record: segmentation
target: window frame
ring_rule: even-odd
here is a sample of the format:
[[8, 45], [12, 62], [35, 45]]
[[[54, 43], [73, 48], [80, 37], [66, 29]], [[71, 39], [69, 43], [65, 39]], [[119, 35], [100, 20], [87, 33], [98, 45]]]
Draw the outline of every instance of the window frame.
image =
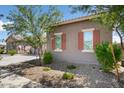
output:
[[[54, 51], [57, 52], [62, 52], [63, 51], [62, 48], [63, 47], [59, 48], [55, 48]], [[64, 33], [61, 32], [59, 33], [54, 33], [55, 37], [55, 39], [57, 35], [60, 35], [62, 40], [62, 35]], [[56, 45], [56, 39], [55, 40], [55, 47]], [[62, 45], [62, 41], [61, 42], [61, 47]]]
[[[85, 49], [81, 50], [81, 52], [94, 52], [93, 45], [93, 36], [94, 38], [93, 33], [95, 30], [95, 28], [90, 28], [88, 29], [83, 29], [80, 31], [84, 33], [87, 32], [91, 32], [92, 34], [92, 49], [91, 50], [87, 50]], [[83, 42], [85, 42], [84, 40]], [[84, 38], [84, 37], [83, 36], [83, 38]], [[84, 48], [84, 45], [83, 46]]]

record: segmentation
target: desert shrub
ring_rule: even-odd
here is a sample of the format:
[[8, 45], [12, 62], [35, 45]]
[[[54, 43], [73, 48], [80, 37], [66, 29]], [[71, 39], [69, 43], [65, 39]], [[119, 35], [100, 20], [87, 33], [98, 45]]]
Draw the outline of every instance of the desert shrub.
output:
[[62, 77], [64, 79], [74, 79], [74, 74], [66, 72], [65, 72]]
[[44, 71], [50, 71], [52, 69], [48, 67], [44, 67], [43, 70]]
[[53, 57], [51, 53], [52, 52], [45, 52], [43, 56], [43, 63], [46, 64], [51, 64], [53, 61]]
[[71, 70], [74, 69], [76, 69], [76, 66], [74, 65], [68, 65], [67, 68]]
[[12, 56], [16, 54], [16, 50], [12, 49], [13, 50], [8, 50], [8, 54], [10, 54]]
[[4, 49], [0, 48], [0, 54], [3, 54], [4, 53]]
[[[101, 69], [106, 72], [113, 71], [111, 70], [115, 69], [115, 65], [118, 64], [114, 62], [112, 53], [110, 45], [108, 42], [104, 42], [100, 44], [97, 44], [95, 51], [96, 55], [98, 60], [101, 65]], [[114, 44], [112, 44], [112, 46], [113, 48], [116, 61], [116, 62], [120, 61], [121, 57], [121, 49], [118, 45]]]

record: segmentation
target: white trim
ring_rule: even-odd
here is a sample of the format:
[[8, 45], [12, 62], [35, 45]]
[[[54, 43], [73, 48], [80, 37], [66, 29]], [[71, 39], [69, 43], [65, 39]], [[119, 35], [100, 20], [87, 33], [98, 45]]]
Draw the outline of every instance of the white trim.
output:
[[62, 52], [64, 50], [60, 49], [58, 49], [58, 48], [53, 51], [58, 52]]
[[[60, 48], [57, 48], [53, 51], [57, 52], [61, 52], [64, 51]], [[60, 35], [60, 36], [64, 33], [61, 32], [59, 33], [54, 33], [55, 36]], [[62, 38], [62, 37], [61, 36], [61, 38]], [[56, 41], [55, 40], [55, 42], [56, 42]], [[62, 45], [62, 42], [61, 43]]]
[[94, 50], [83, 50], [80, 52], [92, 52], [93, 54]]
[[94, 28], [90, 28], [86, 29], [82, 29], [81, 31], [83, 32], [90, 31], [94, 31], [96, 29]]
[[54, 35], [62, 35], [64, 33], [61, 32], [59, 33], [54, 33]]
[[[83, 30], [84, 34], [86, 32], [91, 32], [92, 34], [92, 49], [93, 47], [93, 39], [94, 35], [93, 37], [93, 32], [95, 29], [96, 28], [93, 28], [89, 29]], [[94, 52], [93, 48], [92, 50], [84, 50], [86, 49], [82, 50], [82, 52]]]

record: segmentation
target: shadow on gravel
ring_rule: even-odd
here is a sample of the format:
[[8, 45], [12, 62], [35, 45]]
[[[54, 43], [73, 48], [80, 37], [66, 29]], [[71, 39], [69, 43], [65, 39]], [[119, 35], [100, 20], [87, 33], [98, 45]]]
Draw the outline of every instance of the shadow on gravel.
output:
[[[39, 65], [34, 62], [37, 62], [37, 60], [33, 60], [31, 61], [25, 62], [23, 63], [10, 65], [2, 67], [0, 67], [0, 70], [4, 70], [8, 72], [9, 73], [10, 71], [10, 75], [13, 74], [15, 74], [22, 75], [21, 71], [27, 68], [29, 68], [34, 67]], [[5, 72], [1, 72], [0, 75], [3, 73]]]

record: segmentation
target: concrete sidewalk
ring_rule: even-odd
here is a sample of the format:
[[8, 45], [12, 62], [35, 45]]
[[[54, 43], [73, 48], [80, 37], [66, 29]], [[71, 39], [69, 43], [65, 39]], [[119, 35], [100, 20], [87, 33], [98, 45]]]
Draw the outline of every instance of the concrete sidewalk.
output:
[[36, 59], [36, 56], [32, 56], [24, 55], [17, 54], [13, 56], [2, 57], [4, 58], [1, 60], [0, 61], [0, 66], [5, 66], [13, 64], [18, 64], [24, 62], [30, 61], [33, 60], [38, 59], [38, 56]]

